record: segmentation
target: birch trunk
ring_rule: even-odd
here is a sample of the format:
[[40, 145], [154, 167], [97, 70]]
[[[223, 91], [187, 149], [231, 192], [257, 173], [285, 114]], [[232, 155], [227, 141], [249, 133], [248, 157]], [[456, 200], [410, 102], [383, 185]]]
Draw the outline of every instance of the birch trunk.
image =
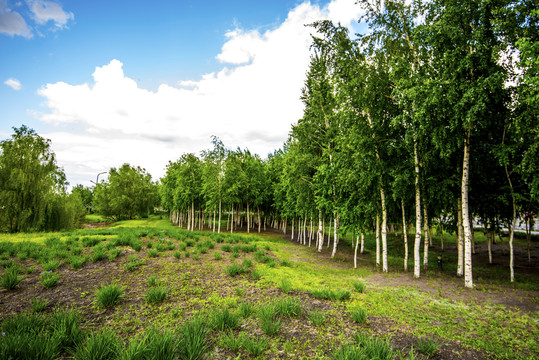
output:
[[258, 206], [258, 233], [262, 232], [261, 231], [261, 218], [260, 209]]
[[216, 222], [216, 212], [214, 209], [213, 214], [213, 223], [212, 232], [215, 232]]
[[334, 244], [332, 253], [331, 258], [335, 258], [334, 257], [336, 254], [338, 242], [338, 220], [339, 214], [336, 214], [335, 218], [334, 219], [334, 239], [333, 244]]
[[318, 252], [320, 252], [322, 251], [323, 241], [324, 240], [323, 235], [323, 229], [322, 214], [322, 210], [319, 210], [319, 217], [318, 236]]
[[376, 266], [379, 267], [380, 265], [380, 226], [379, 215], [377, 212], [376, 219], [376, 226], [375, 224], [376, 232]]
[[234, 208], [232, 204], [231, 211], [231, 219], [230, 228], [230, 232], [233, 233], [234, 225]]
[[472, 253], [471, 248], [472, 230], [470, 222], [470, 217], [468, 199], [469, 172], [470, 142], [470, 135], [471, 131], [469, 127], [465, 135], [464, 144], [463, 171], [462, 176], [462, 183], [461, 187], [462, 193], [462, 214], [464, 233], [464, 279], [466, 288], [473, 288], [472, 265]]
[[417, 141], [414, 141], [414, 155], [415, 177], [415, 201], [416, 219], [415, 230], [414, 253], [414, 278], [420, 278], [420, 259], [421, 225], [421, 199], [419, 181], [419, 161], [417, 147]]
[[361, 244], [360, 253], [363, 254], [364, 252], [364, 233], [361, 233]]
[[424, 232], [425, 236], [423, 237], [425, 238], [424, 243], [424, 250], [423, 265], [425, 270], [429, 269], [428, 268], [429, 242], [429, 235], [428, 220], [427, 207], [425, 199], [425, 195], [423, 198], [423, 206], [424, 224], [423, 222]]
[[489, 264], [492, 264], [492, 235], [494, 235], [490, 232], [488, 232], [487, 235], [488, 248]]
[[[507, 165], [505, 165], [505, 170], [511, 194], [512, 202], [512, 220], [509, 231], [509, 240], [510, 260], [510, 265], [509, 263], [510, 270], [510, 281], [514, 283], [514, 250], [513, 246], [514, 234], [514, 230], [516, 226], [516, 204], [515, 197], [509, 172], [508, 173]], [[504, 134], [505, 137], [505, 131]]]
[[249, 206], [249, 202], [247, 202], [247, 233], [251, 232], [250, 231], [250, 223]]
[[329, 248], [330, 247], [331, 237], [332, 221], [330, 221], [330, 224], [328, 234], [328, 239], [327, 248]]
[[221, 199], [219, 199], [219, 208], [218, 225], [218, 233], [220, 233], [221, 225]]
[[458, 201], [458, 217], [457, 224], [458, 228], [457, 245], [457, 251], [458, 255], [457, 264], [457, 276], [464, 276], [464, 236], [462, 210], [462, 200], [459, 196]]
[[402, 216], [403, 226], [403, 230], [404, 250], [405, 251], [404, 258], [404, 271], [407, 271], [408, 259], [408, 249], [407, 232], [404, 202], [402, 198], [401, 199]]
[[357, 268], [357, 255], [358, 247], [360, 239], [360, 236], [358, 235], [357, 234], [355, 247], [354, 254], [354, 268]]
[[[382, 205], [382, 226], [381, 230], [382, 240], [382, 264], [383, 272], [388, 272], [387, 251], [387, 211], [385, 201], [385, 195], [382, 184], [381, 182], [380, 189], [380, 193]], [[379, 180], [382, 182], [382, 179]]]

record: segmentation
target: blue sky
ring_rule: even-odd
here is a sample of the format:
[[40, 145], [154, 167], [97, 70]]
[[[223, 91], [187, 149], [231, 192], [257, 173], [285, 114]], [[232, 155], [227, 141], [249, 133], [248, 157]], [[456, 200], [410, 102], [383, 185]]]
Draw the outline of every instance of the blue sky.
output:
[[161, 177], [169, 160], [174, 161], [184, 152], [197, 152], [210, 147], [210, 135], [218, 135], [228, 147], [248, 148], [264, 157], [285, 142], [290, 127], [301, 115], [300, 91], [308, 64], [310, 31], [302, 25], [323, 18], [339, 21], [357, 31], [359, 11], [353, 0], [314, 1], [308, 2], [284, 0], [260, 1], [94, 1], [0, 0], [0, 139], [9, 137], [13, 128], [25, 124], [51, 140], [59, 165], [63, 167], [72, 185], [79, 183], [88, 184], [93, 175], [126, 162], [146, 168], [155, 179]]

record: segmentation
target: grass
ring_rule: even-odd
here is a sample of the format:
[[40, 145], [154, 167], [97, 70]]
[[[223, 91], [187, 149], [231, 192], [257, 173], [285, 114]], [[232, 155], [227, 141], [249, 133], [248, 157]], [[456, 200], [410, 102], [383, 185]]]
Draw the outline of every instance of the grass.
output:
[[109, 330], [104, 330], [99, 332], [90, 334], [84, 343], [77, 347], [75, 353], [74, 360], [104, 359], [114, 359], [120, 350], [120, 342], [116, 334]]
[[[502, 358], [532, 358], [539, 353], [539, 346], [533, 341], [539, 334], [536, 330], [537, 313], [494, 303], [465, 301], [467, 290], [443, 286], [447, 276], [434, 272], [426, 277], [430, 292], [409, 287], [380, 284], [368, 278], [372, 272], [370, 267], [362, 264], [358, 269], [346, 268], [344, 262], [312, 261], [313, 249], [286, 242], [275, 235], [263, 234], [255, 236], [186, 232], [160, 220], [113, 223], [108, 229], [92, 229], [58, 233], [0, 234], [0, 272], [2, 280], [10, 268], [20, 268], [19, 279], [32, 268], [39, 271], [50, 262], [72, 265], [61, 267], [63, 280], [65, 272], [84, 276], [88, 271], [99, 278], [104, 269], [116, 266], [122, 275], [121, 282], [130, 288], [130, 299], [114, 309], [102, 313], [103, 321], [84, 325], [94, 334], [111, 327], [124, 344], [133, 344], [135, 338], [144, 343], [140, 347], [121, 345], [117, 353], [119, 357], [131, 347], [132, 354], [146, 352], [149, 345], [148, 333], [141, 331], [147, 318], [159, 329], [172, 328], [178, 329], [174, 339], [190, 345], [192, 350], [184, 350], [176, 343], [176, 358], [197, 358], [196, 344], [212, 347], [223, 332], [205, 327], [205, 335], [196, 340], [182, 334], [183, 326], [197, 317], [196, 310], [224, 309], [243, 317], [241, 331], [237, 327], [232, 334], [238, 346], [231, 357], [256, 357], [247, 351], [241, 340], [253, 331], [264, 332], [267, 345], [261, 356], [275, 357], [278, 351], [293, 351], [296, 358], [338, 358], [338, 351], [365, 354], [366, 343], [387, 340], [382, 337], [353, 342], [341, 334], [338, 338], [323, 336], [350, 325], [355, 307], [363, 309], [373, 324], [376, 317], [392, 319], [387, 325], [388, 333], [409, 325], [415, 338], [413, 352], [409, 347], [399, 356], [408, 358], [408, 354], [426, 357], [429, 350], [418, 343], [433, 338], [440, 344], [462, 343], [464, 347], [488, 352]], [[21, 304], [21, 311], [48, 316], [38, 335], [30, 339], [9, 334], [9, 340], [0, 344], [16, 341], [31, 350], [41, 346], [48, 347], [56, 358], [69, 355], [58, 355], [58, 340], [50, 329], [53, 309], [56, 304], [53, 297], [51, 303], [35, 305], [26, 299]], [[495, 295], [504, 292], [510, 297], [515, 289], [534, 288], [534, 276], [525, 277], [518, 273], [515, 286], [503, 280], [507, 271], [493, 267], [473, 267], [481, 277], [477, 291]], [[285, 316], [277, 309], [276, 302], [286, 297], [272, 301], [265, 317], [260, 310], [268, 305], [252, 303], [260, 298], [269, 299], [276, 294], [285, 295], [288, 287], [298, 294], [321, 294], [320, 306], [301, 308], [298, 315]], [[216, 252], [223, 254], [223, 245], [229, 245], [229, 253], [237, 244], [238, 266], [248, 269], [249, 276], [219, 276], [219, 282], [206, 281], [210, 274], [224, 271], [231, 263], [227, 255], [219, 262], [213, 261]], [[189, 255], [209, 239], [219, 245], [207, 256], [201, 256], [197, 262], [173, 259], [174, 251], [183, 252], [180, 244], [190, 243]], [[131, 248], [133, 243], [144, 247], [149, 240], [155, 250], [160, 243], [167, 244], [167, 249], [147, 267], [141, 267], [144, 263]], [[84, 265], [95, 251], [103, 248], [110, 255], [116, 248], [136, 255], [122, 256], [113, 263]], [[164, 305], [150, 306], [144, 301], [147, 287], [165, 286], [169, 291]], [[402, 240], [388, 235], [390, 258], [394, 256], [388, 277], [402, 276], [394, 271], [402, 269], [402, 260], [394, 250]], [[37, 284], [34, 275], [20, 283], [16, 292], [4, 292], [8, 299]], [[298, 338], [290, 338], [290, 330], [312, 327]], [[367, 238], [367, 254], [362, 255], [364, 260], [373, 255], [370, 234]], [[95, 318], [95, 308], [81, 307], [85, 317]], [[158, 237], [168, 238], [177, 245], [171, 252], [167, 241], [157, 241]], [[433, 357], [448, 351], [448, 346], [438, 347]], [[62, 281], [55, 285], [64, 292], [70, 283]], [[150, 274], [155, 274], [156, 284], [146, 283]], [[87, 244], [96, 243], [92, 248], [82, 248], [85, 236]], [[89, 289], [76, 289], [76, 298]], [[443, 256], [449, 267], [455, 259]], [[211, 353], [207, 347], [202, 354], [211, 359]], [[122, 271], [124, 266], [133, 266], [133, 272]], [[86, 336], [75, 349], [83, 349]], [[245, 266], [245, 259], [254, 261], [249, 268]], [[70, 269], [79, 261], [78, 272]], [[52, 246], [48, 252], [45, 243]], [[246, 290], [242, 295], [236, 289]], [[356, 330], [363, 325], [354, 325]]]
[[362, 324], [366, 323], [367, 315], [367, 311], [361, 307], [357, 305], [355, 305], [348, 310], [353, 321], [357, 323]]
[[166, 298], [168, 293], [168, 289], [164, 287], [159, 286], [157, 287], [150, 287], [147, 291], [146, 299], [145, 299], [147, 303], [158, 303], [164, 301]]
[[417, 339], [418, 344], [417, 349], [417, 350], [422, 353], [429, 357], [430, 357], [436, 354], [441, 345], [437, 340], [431, 337], [421, 337]]
[[1, 284], [3, 288], [7, 290], [11, 290], [15, 289], [22, 280], [24, 278], [20, 277], [19, 278], [20, 269], [17, 267], [12, 266], [6, 269], [1, 279]]
[[108, 285], [102, 285], [99, 289], [95, 291], [95, 299], [96, 303], [103, 307], [110, 307], [115, 305], [120, 302], [123, 298], [123, 294], [125, 289], [116, 283], [112, 283]]
[[209, 321], [213, 329], [219, 330], [221, 331], [229, 329], [232, 330], [238, 327], [241, 322], [241, 318], [239, 313], [234, 312], [230, 312], [228, 308], [224, 306], [224, 308], [214, 310], [209, 316]]
[[38, 298], [34, 298], [30, 300], [31, 306], [31, 311], [34, 313], [39, 313], [45, 310], [45, 308], [49, 305], [49, 301], [47, 300], [43, 300]]
[[178, 350], [180, 357], [185, 360], [198, 360], [206, 352], [209, 347], [206, 337], [209, 331], [206, 325], [206, 319], [201, 316], [195, 316], [185, 323], [180, 329], [180, 336]]
[[242, 266], [234, 262], [234, 263], [226, 268], [226, 272], [229, 276], [233, 277], [240, 274], [247, 272], [247, 270]]
[[50, 288], [56, 285], [60, 278], [60, 275], [50, 271], [46, 272], [41, 273], [40, 277], [40, 281], [43, 286], [47, 288]]

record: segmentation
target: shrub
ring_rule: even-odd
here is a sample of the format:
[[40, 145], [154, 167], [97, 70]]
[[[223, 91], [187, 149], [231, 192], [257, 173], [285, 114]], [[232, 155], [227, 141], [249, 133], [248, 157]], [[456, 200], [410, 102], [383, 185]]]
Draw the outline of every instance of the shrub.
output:
[[99, 332], [91, 333], [84, 343], [78, 346], [75, 351], [74, 358], [76, 360], [101, 359], [114, 359], [118, 353], [121, 347], [118, 339], [112, 331], [108, 330], [106, 330]]
[[221, 246], [221, 250], [225, 252], [230, 252], [231, 250], [231, 246], [229, 244], [225, 244]]
[[152, 287], [148, 289], [146, 298], [146, 302], [151, 303], [156, 303], [164, 301], [168, 293], [168, 289], [167, 289], [163, 287]]
[[49, 288], [55, 286], [60, 278], [60, 275], [57, 274], [53, 272], [47, 271], [49, 272], [45, 272], [41, 273], [40, 277], [40, 281], [43, 286], [47, 288]]
[[113, 306], [123, 299], [124, 288], [115, 283], [107, 285], [102, 285], [95, 293], [96, 302], [100, 305], [104, 307], [108, 307]]
[[195, 360], [201, 358], [208, 348], [208, 345], [205, 339], [209, 329], [206, 326], [206, 319], [200, 316], [196, 316], [188, 321], [181, 327], [180, 332], [181, 336], [179, 342], [178, 350], [180, 357], [185, 360]]
[[179, 250], [184, 251], [185, 251], [185, 250], [187, 246], [188, 245], [184, 242], [180, 242], [178, 245]]
[[18, 286], [18, 284], [22, 281], [23, 277], [19, 277], [19, 273], [20, 271], [18, 267], [11, 267], [6, 269], [3, 276], [2, 277], [1, 281], [2, 287], [6, 289], [7, 290], [11, 290]]

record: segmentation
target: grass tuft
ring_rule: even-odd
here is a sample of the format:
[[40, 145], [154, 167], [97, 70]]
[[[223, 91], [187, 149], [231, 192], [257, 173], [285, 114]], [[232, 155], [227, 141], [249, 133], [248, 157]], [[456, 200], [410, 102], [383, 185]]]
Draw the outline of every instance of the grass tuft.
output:
[[102, 285], [95, 293], [95, 299], [97, 303], [103, 307], [110, 307], [115, 305], [120, 302], [123, 298], [123, 294], [125, 289], [116, 283], [112, 283], [108, 285]]

